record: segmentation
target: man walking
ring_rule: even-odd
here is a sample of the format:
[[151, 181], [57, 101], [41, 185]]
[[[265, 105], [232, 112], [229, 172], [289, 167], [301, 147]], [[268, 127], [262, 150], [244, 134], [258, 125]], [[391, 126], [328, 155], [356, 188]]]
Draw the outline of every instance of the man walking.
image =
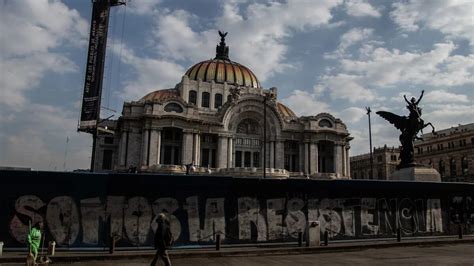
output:
[[171, 262], [167, 251], [171, 246], [173, 241], [173, 237], [170, 228], [170, 222], [168, 218], [164, 212], [163, 212], [158, 215], [157, 222], [157, 226], [155, 234], [155, 247], [157, 250], [154, 258], [150, 265], [155, 266], [159, 256], [166, 266], [171, 266]]

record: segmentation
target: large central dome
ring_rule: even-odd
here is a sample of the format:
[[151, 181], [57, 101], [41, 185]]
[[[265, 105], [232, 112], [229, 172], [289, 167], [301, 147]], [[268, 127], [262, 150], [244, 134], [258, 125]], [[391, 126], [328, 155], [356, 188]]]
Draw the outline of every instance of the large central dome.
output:
[[216, 56], [214, 59], [203, 61], [194, 65], [186, 71], [186, 75], [192, 80], [200, 80], [208, 82], [224, 83], [225, 82], [229, 84], [257, 88], [261, 88], [260, 83], [254, 73], [248, 68], [238, 63], [231, 61], [228, 56], [229, 47], [225, 45], [225, 37], [227, 33], [224, 34], [220, 32], [219, 33], [221, 37], [221, 42], [216, 48]]

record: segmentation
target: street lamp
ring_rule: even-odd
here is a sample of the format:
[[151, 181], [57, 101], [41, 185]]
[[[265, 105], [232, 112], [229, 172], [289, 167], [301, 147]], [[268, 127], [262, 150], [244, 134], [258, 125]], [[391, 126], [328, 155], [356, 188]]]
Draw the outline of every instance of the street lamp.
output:
[[371, 111], [370, 107], [366, 107], [368, 117], [369, 127], [369, 134], [370, 152], [370, 179], [373, 179], [373, 161], [372, 144], [371, 127], [371, 117], [370, 115]]
[[267, 96], [265, 93], [263, 101], [263, 112], [264, 120], [263, 118], [264, 123], [263, 128], [263, 166], [263, 177], [265, 180], [266, 176], [266, 137], [267, 139], [266, 132], [266, 127], [267, 121], [266, 110], [267, 100]]

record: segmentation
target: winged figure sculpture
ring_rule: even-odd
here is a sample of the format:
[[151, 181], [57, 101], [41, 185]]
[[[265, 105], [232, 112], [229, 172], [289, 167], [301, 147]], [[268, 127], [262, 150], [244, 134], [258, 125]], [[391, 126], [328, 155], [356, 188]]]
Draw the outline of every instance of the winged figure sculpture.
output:
[[409, 102], [404, 94], [404, 98], [407, 104], [407, 108], [410, 112], [408, 117], [406, 116], [401, 116], [385, 111], [381, 111], [375, 112], [380, 116], [392, 124], [402, 132], [399, 138], [401, 145], [400, 158], [401, 162], [398, 166], [398, 169], [412, 166], [416, 165], [414, 158], [414, 141], [417, 139], [422, 140], [422, 138], [418, 137], [418, 133], [428, 126], [432, 126], [432, 132], [436, 135], [434, 126], [430, 123], [425, 123], [421, 117], [421, 109], [418, 105], [422, 98], [425, 91], [422, 91], [421, 95], [418, 100], [412, 97]]

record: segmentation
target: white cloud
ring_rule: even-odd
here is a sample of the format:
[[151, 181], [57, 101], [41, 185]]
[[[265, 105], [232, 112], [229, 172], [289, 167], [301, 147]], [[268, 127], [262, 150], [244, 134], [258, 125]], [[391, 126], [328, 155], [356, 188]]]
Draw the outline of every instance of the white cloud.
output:
[[436, 90], [432, 91], [428, 91], [424, 99], [427, 103], [466, 103], [470, 102], [470, 101], [467, 96], [467, 95], [452, 93], [445, 90]]
[[[0, 36], [1, 42], [0, 49], [0, 111], [2, 115], [0, 131], [0, 165], [31, 167], [44, 170], [56, 167], [62, 170], [62, 165], [57, 164], [64, 161], [64, 146], [67, 136], [71, 138], [69, 159], [72, 167], [88, 167], [87, 163], [90, 152], [90, 147], [84, 147], [85, 138], [77, 137], [76, 126], [78, 113], [45, 104], [39, 104], [28, 101], [26, 94], [33, 98], [37, 95], [38, 86], [45, 78], [45, 74], [54, 77], [66, 73], [78, 71], [79, 67], [69, 58], [69, 54], [61, 52], [68, 48], [74, 48], [83, 47], [87, 40], [88, 22], [81, 17], [77, 11], [68, 7], [59, 0], [20, 0], [18, 1], [3, 1], [0, 10]], [[64, 138], [64, 142], [58, 141]]]
[[318, 86], [323, 86], [329, 93], [332, 99], [343, 99], [347, 100], [352, 103], [359, 101], [372, 101], [376, 96], [369, 88], [364, 85], [364, 81], [362, 76], [344, 74], [340, 73], [335, 75], [329, 75], [323, 76]]
[[167, 89], [174, 86], [175, 84], [179, 82], [185, 71], [180, 65], [170, 61], [151, 58], [144, 58], [136, 56], [132, 51], [124, 47], [122, 49], [122, 61], [132, 67], [135, 75], [133, 80], [125, 81], [125, 86], [123, 89], [121, 97], [127, 101], [134, 100], [138, 100], [149, 92], [161, 89]]
[[24, 56], [37, 52], [46, 52], [50, 49], [56, 47], [66, 40], [72, 44], [84, 43], [88, 30], [88, 22], [82, 18], [76, 10], [70, 9], [65, 5], [59, 1], [33, 0], [21, 0], [19, 1], [9, 1], [3, 2], [0, 12], [0, 18], [2, 42], [0, 58], [6, 58], [19, 55]]
[[[85, 144], [91, 141], [90, 135], [86, 134], [80, 134], [76, 132], [77, 122], [77, 114], [61, 108], [48, 105], [38, 104], [29, 104], [19, 113], [11, 111], [5, 114], [16, 116], [14, 120], [3, 122], [4, 127], [0, 133], [0, 145], [3, 152], [0, 154], [0, 165], [30, 167], [40, 170], [47, 170], [52, 169], [63, 170], [63, 165], [66, 159], [66, 168], [70, 170], [80, 168], [89, 168], [91, 146]], [[69, 137], [68, 150], [67, 158], [65, 158], [66, 142], [66, 137]], [[8, 130], [8, 128], [14, 128], [14, 130]]]
[[366, 1], [364, 0], [346, 0], [345, 5], [346, 11], [347, 9], [347, 14], [352, 16], [359, 17], [370, 16], [375, 17], [379, 17], [381, 16], [380, 12]]
[[433, 1], [429, 0], [417, 0], [415, 1], [408, 1], [393, 3], [394, 10], [390, 14], [395, 23], [404, 31], [415, 31], [421, 28], [426, 28], [439, 31], [453, 38], [461, 38], [469, 40], [472, 46], [474, 43], [474, 26], [473, 19], [474, 1], [470, 0]]
[[413, 52], [407, 52], [403, 53], [396, 49], [391, 51], [384, 48], [375, 48], [367, 60], [355, 60], [345, 59], [341, 60], [341, 69], [346, 72], [358, 75], [364, 84], [369, 84], [373, 86], [386, 87], [406, 82], [414, 84], [419, 84], [435, 86], [456, 86], [470, 84], [474, 82], [473, 68], [474, 68], [474, 55], [462, 56], [458, 55], [454, 56], [449, 55], [456, 48], [452, 42], [435, 44], [433, 50], [419, 53]]
[[470, 104], [432, 104], [428, 105], [424, 108], [423, 119], [427, 122], [432, 122], [437, 130], [448, 128], [452, 126], [456, 126], [459, 124], [467, 124], [473, 122], [474, 112], [474, 107], [471, 98]]
[[139, 15], [149, 15], [155, 13], [158, 6], [162, 1], [160, 0], [137, 0], [133, 1], [127, 1], [127, 8], [133, 13]]
[[53, 72], [59, 74], [78, 70], [77, 66], [66, 56], [52, 50], [62, 45], [66, 44], [75, 46], [84, 42], [87, 35], [87, 22], [81, 18], [77, 11], [69, 8], [59, 1], [31, 0], [9, 1], [3, 3], [0, 11], [1, 37], [2, 43], [0, 47], [0, 65], [2, 69], [0, 75], [0, 103], [9, 106], [21, 106], [25, 104], [24, 92], [30, 90], [34, 90], [46, 73]]
[[335, 59], [350, 56], [350, 54], [346, 54], [346, 50], [350, 47], [354, 45], [370, 38], [373, 34], [373, 29], [365, 28], [352, 28], [341, 36], [339, 45], [337, 49], [333, 52], [325, 54], [325, 58], [330, 59]]
[[340, 118], [346, 123], [354, 123], [359, 122], [362, 118], [366, 116], [366, 110], [362, 108], [356, 107], [350, 107], [345, 109], [340, 112], [339, 113]]
[[27, 103], [24, 95], [25, 91], [34, 90], [45, 74], [49, 72], [53, 72], [58, 74], [77, 71], [77, 67], [72, 61], [60, 54], [45, 52], [47, 53], [35, 53], [26, 57], [21, 57], [17, 56], [13, 58], [2, 60], [0, 63], [2, 67], [0, 82], [1, 94], [0, 103], [10, 107], [19, 108]]
[[[222, 14], [216, 20], [215, 24], [221, 30], [229, 32], [227, 43], [230, 47], [230, 58], [247, 66], [254, 71], [262, 82], [272, 75], [292, 66], [284, 62], [287, 49], [284, 39], [290, 36], [293, 30], [303, 31], [312, 28], [327, 25], [332, 17], [331, 9], [341, 4], [342, 0], [335, 1], [331, 0], [319, 1], [317, 5], [311, 0], [289, 1], [284, 3], [274, 2], [264, 4], [258, 3], [244, 4], [234, 1], [222, 3]], [[193, 60], [193, 62], [198, 59], [203, 60], [214, 56], [214, 48], [218, 41], [217, 29], [208, 30], [200, 32], [192, 29], [191, 24], [196, 19], [193, 15], [181, 10], [161, 14], [158, 18], [155, 33], [158, 38], [157, 43], [161, 55], [172, 58]]]
[[295, 112], [299, 116], [303, 116], [316, 115], [316, 114], [329, 111], [329, 107], [327, 103], [318, 100], [316, 95], [305, 91], [298, 90], [294, 90], [292, 94], [286, 98], [282, 99], [282, 102]]

